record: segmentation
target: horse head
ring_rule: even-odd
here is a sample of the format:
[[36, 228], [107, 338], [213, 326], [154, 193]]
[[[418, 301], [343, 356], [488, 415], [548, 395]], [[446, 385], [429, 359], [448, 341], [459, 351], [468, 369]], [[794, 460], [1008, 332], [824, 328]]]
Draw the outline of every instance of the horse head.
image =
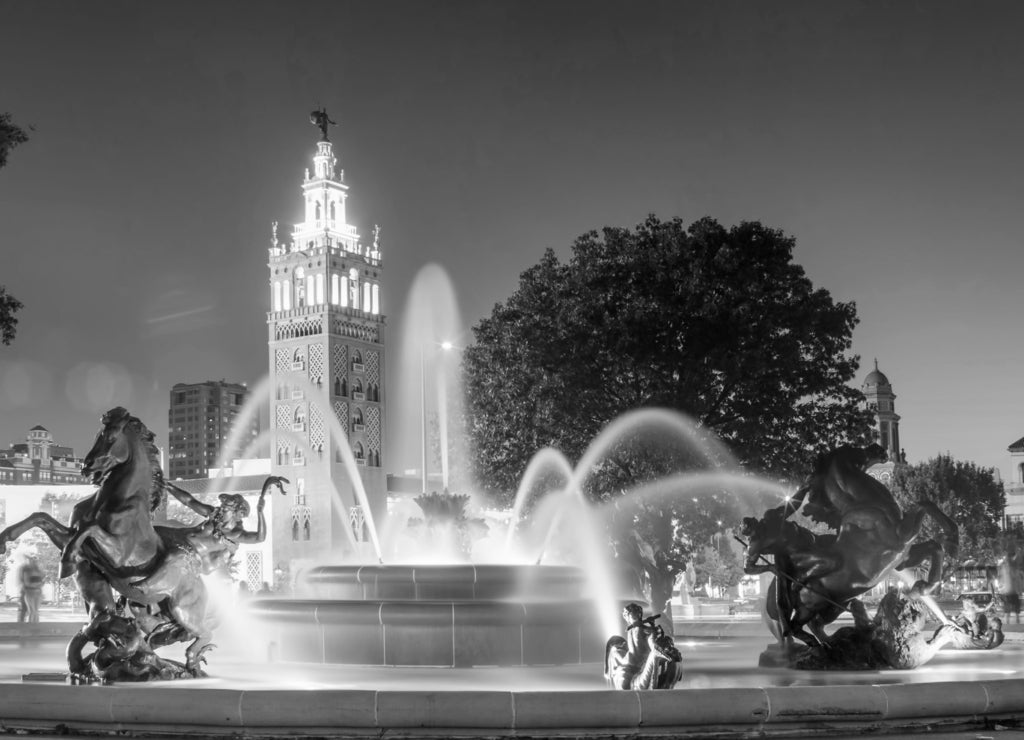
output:
[[83, 476], [89, 476], [94, 484], [99, 484], [110, 471], [130, 461], [136, 453], [136, 448], [141, 447], [149, 463], [159, 465], [158, 457], [154, 459], [154, 454], [158, 454], [153, 441], [155, 437], [138, 418], [133, 416], [124, 407], [116, 407], [104, 414], [93, 446], [84, 459], [82, 470]]

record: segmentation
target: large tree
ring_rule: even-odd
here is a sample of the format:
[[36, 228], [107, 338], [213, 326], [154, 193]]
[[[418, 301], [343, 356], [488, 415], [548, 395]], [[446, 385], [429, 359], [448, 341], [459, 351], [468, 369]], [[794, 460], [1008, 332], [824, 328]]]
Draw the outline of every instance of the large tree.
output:
[[[0, 341], [9, 346], [16, 334], [17, 319], [14, 314], [24, 305], [7, 292], [4, 286], [0, 285]], [[10, 113], [0, 113], [0, 169], [6, 165], [9, 152], [18, 145], [26, 142], [28, 137], [24, 130], [13, 122]]]
[[[947, 453], [915, 465], [899, 465], [894, 469], [891, 489], [905, 511], [921, 498], [931, 499], [958, 524], [960, 535], [959, 561], [974, 560], [982, 564], [994, 565], [1005, 553], [1006, 544], [1000, 525], [1005, 505], [1005, 495], [1002, 482], [996, 477], [994, 469], [980, 467], [972, 462], [955, 460]], [[926, 519], [924, 536], [939, 535], [933, 523]]]
[[[794, 238], [754, 221], [727, 228], [707, 217], [687, 227], [678, 219], [663, 222], [652, 215], [635, 229], [611, 228], [584, 234], [575, 241], [569, 261], [562, 263], [551, 250], [522, 275], [516, 292], [474, 328], [475, 342], [463, 355], [467, 395], [467, 429], [473, 444], [474, 467], [481, 482], [499, 496], [514, 491], [531, 455], [544, 446], [555, 446], [576, 463], [601, 429], [624, 412], [640, 407], [665, 407], [689, 414], [702, 432], [718, 436], [747, 471], [790, 480], [801, 477], [814, 454], [839, 443], [864, 439], [871, 416], [861, 408], [863, 394], [849, 386], [859, 364], [849, 352], [857, 318], [854, 304], [834, 301], [826, 290], [816, 289], [793, 258]], [[635, 513], [634, 519], [664, 563], [663, 582], [681, 571], [686, 557], [706, 542], [709, 526], [734, 526], [738, 510], [721, 524], [721, 510], [699, 518], [699, 531], [687, 531], [692, 518], [679, 507], [708, 508], [688, 501], [660, 501]], [[695, 466], [694, 456], [648, 443], [619, 445], [588, 481], [587, 494], [604, 500], [661, 475]], [[660, 597], [652, 593], [655, 608], [663, 608]]]

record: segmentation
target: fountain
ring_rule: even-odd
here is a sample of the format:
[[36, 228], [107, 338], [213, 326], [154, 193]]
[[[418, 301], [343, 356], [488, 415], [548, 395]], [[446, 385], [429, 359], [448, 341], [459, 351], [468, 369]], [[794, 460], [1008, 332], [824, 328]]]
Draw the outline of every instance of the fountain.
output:
[[[821, 672], [757, 666], [757, 655], [769, 637], [762, 625], [737, 620], [683, 623], [675, 641], [682, 658], [682, 678], [674, 691], [612, 691], [605, 687], [601, 664], [605, 639], [619, 631], [619, 614], [628, 595], [611, 588], [609, 556], [597, 522], [612, 511], [588, 503], [580, 493], [590, 472], [615, 441], [645, 428], [692, 446], [699, 440], [693, 425], [677, 414], [647, 408], [611, 423], [575, 467], [555, 450], [539, 450], [523, 476], [507, 532], [495, 533], [507, 546], [505, 561], [399, 564], [379, 562], [324, 564], [310, 569], [296, 598], [251, 599], [249, 608], [230, 613], [217, 638], [224, 652], [212, 654], [209, 677], [147, 685], [74, 686], [20, 679], [64, 671], [63, 653], [48, 646], [0, 646], [0, 731], [90, 734], [329, 737], [530, 735], [535, 736], [815, 736], [916, 731], [936, 727], [976, 727], [1017, 717], [1024, 711], [1024, 643], [1007, 640], [996, 653], [941, 651], [923, 669], [890, 672], [838, 670]], [[774, 485], [734, 470], [715, 440], [702, 440], [696, 447], [717, 463], [695, 472], [658, 481], [627, 494], [635, 502], [677, 496], [697, 498], [725, 487], [754, 502], [744, 491], [772, 490]], [[372, 522], [376, 556], [388, 552]], [[568, 549], [575, 555], [572, 564], [556, 562]], [[537, 493], [540, 478], [558, 483]]]

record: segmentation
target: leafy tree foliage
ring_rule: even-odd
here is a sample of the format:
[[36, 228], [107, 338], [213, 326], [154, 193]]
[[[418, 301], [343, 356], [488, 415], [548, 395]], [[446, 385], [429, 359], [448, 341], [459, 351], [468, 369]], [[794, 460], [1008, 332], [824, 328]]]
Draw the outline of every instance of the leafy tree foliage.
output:
[[[9, 346], [15, 337], [17, 321], [15, 314], [24, 305], [7, 292], [5, 287], [0, 284], [0, 341]], [[10, 113], [0, 113], [0, 169], [6, 165], [9, 153], [14, 147], [27, 141], [28, 137], [24, 130], [13, 123]]]
[[[900, 465], [895, 468], [891, 485], [894, 495], [905, 510], [923, 497], [932, 500], [958, 524], [960, 532], [960, 562], [973, 559], [983, 564], [995, 564], [1006, 552], [1000, 525], [1005, 505], [1005, 495], [1002, 482], [996, 479], [993, 468], [982, 468], [971, 462], [955, 460], [947, 453], [915, 465]], [[933, 524], [926, 518], [924, 536], [938, 535]]]
[[[815, 454], [841, 443], [862, 440], [869, 430], [870, 414], [860, 408], [864, 396], [848, 385], [857, 371], [857, 358], [849, 354], [856, 313], [854, 304], [834, 301], [827, 291], [815, 288], [792, 258], [794, 239], [754, 221], [727, 228], [707, 217], [687, 227], [678, 219], [664, 222], [652, 216], [634, 230], [612, 227], [577, 238], [569, 261], [562, 264], [551, 249], [521, 276], [517, 291], [474, 328], [475, 342], [463, 355], [467, 399], [466, 428], [473, 444], [474, 467], [481, 482], [497, 496], [511, 496], [534, 451], [552, 445], [577, 462], [602, 428], [621, 414], [639, 407], [665, 407], [689, 414], [702, 433], [720, 438], [746, 470], [778, 478], [800, 477]], [[637, 564], [650, 560], [665, 577], [680, 571], [697, 543], [707, 542], [706, 529], [737, 525], [737, 508], [694, 519], [690, 500], [655, 500], [630, 513], [652, 555], [635, 554]], [[588, 480], [587, 494], [605, 501], [660, 476], [705, 465], [689, 450], [667, 450], [646, 441], [617, 445]]]
[[11, 150], [17, 146], [28, 141], [28, 136], [23, 129], [14, 123], [10, 114], [5, 112], [0, 114], [0, 168], [6, 165], [8, 156]]
[[23, 304], [13, 296], [7, 293], [5, 286], [0, 285], [0, 341], [9, 346], [14, 339], [16, 334], [16, 327], [18, 322], [15, 313], [23, 307]]

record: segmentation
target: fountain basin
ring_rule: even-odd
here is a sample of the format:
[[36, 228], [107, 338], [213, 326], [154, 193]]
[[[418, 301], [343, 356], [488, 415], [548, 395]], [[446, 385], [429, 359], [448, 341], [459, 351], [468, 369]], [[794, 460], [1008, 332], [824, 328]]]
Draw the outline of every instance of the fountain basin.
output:
[[585, 576], [579, 569], [557, 566], [481, 565], [418, 565], [322, 566], [309, 570], [304, 579], [305, 589], [314, 595], [308, 599], [254, 599], [248, 610], [267, 630], [267, 654], [280, 660], [296, 662], [394, 666], [512, 666], [573, 664], [602, 661], [605, 639], [593, 615], [594, 603], [582, 597]]
[[578, 599], [582, 597], [586, 576], [580, 569], [566, 566], [495, 564], [434, 564], [430, 565], [330, 565], [311, 568], [303, 575], [306, 587], [316, 598], [346, 600], [378, 599], [383, 600], [431, 600], [442, 599], [489, 600], [512, 599], [551, 600]]
[[249, 611], [266, 629], [268, 654], [285, 661], [368, 665], [427, 666], [548, 665], [601, 661], [605, 638], [595, 623], [585, 617], [594, 609], [591, 602], [585, 600], [521, 603], [502, 601], [447, 601], [441, 600], [397, 601], [370, 600], [358, 601], [282, 600], [254, 600]]

